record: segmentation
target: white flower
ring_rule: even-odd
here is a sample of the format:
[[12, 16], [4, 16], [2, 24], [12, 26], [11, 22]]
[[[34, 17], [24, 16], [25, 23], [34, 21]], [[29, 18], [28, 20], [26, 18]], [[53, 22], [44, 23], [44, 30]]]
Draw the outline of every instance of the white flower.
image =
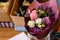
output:
[[40, 28], [42, 28], [42, 25], [36, 25]]
[[36, 24], [41, 24], [42, 23], [42, 19], [41, 18], [37, 18], [39, 19], [36, 19]]
[[28, 21], [28, 26], [30, 27], [34, 27], [35, 26], [35, 22], [33, 21]]
[[43, 27], [41, 28], [45, 27], [45, 24], [40, 25]]
[[44, 11], [40, 10], [39, 11], [40, 13], [44, 13]]
[[44, 13], [44, 11], [41, 11], [41, 13]]
[[40, 28], [44, 28], [45, 26], [45, 24], [42, 24], [38, 25], [40, 24], [36, 25]]

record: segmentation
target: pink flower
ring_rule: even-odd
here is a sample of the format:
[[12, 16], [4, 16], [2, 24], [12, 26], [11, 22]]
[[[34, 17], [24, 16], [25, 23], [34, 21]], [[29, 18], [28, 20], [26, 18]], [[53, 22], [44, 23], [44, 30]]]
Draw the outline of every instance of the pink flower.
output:
[[30, 15], [31, 20], [35, 20], [38, 16], [38, 12], [35, 10], [33, 10]]

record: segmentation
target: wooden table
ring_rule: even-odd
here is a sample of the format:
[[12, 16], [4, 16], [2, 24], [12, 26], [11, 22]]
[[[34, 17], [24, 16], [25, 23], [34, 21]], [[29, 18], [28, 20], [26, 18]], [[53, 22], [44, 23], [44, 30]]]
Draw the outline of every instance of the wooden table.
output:
[[[11, 38], [16, 35], [22, 32], [17, 32], [13, 30], [15, 29], [11, 28], [0, 28], [0, 40], [9, 40], [7, 39]], [[44, 40], [43, 38], [42, 40]]]
[[20, 32], [13, 31], [15, 30], [12, 28], [0, 28], [0, 40], [7, 40], [12, 37], [20, 33]]

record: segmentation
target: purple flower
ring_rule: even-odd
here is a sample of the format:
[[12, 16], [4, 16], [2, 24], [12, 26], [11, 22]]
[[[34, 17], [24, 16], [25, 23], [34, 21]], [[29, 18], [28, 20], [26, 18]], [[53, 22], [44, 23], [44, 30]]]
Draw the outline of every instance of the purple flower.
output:
[[43, 17], [43, 21], [47, 24], [45, 25], [49, 25], [51, 23], [49, 17], [45, 17], [44, 19]]

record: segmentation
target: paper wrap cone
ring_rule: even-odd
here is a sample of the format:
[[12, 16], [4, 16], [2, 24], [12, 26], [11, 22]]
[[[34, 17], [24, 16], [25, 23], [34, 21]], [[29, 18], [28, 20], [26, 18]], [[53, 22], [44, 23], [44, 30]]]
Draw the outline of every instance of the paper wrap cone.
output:
[[[37, 0], [34, 0], [28, 8], [26, 12], [27, 15], [29, 13], [29, 11], [32, 11], [35, 8], [39, 6], [42, 6], [43, 9], [45, 9], [46, 7], [51, 7], [52, 11], [53, 11], [53, 13], [55, 13], [55, 22], [49, 26], [48, 26], [44, 29], [43, 30], [39, 31], [41, 33], [36, 35], [37, 32], [33, 34], [31, 34], [37, 37], [38, 38], [40, 39], [40, 38], [43, 38], [47, 36], [50, 30], [52, 29], [53, 24], [55, 24], [56, 21], [57, 21], [59, 15], [58, 14], [60, 13], [58, 12], [58, 8], [57, 8], [56, 0], [49, 0], [49, 1], [42, 3], [37, 2]], [[29, 33], [33, 33], [33, 31], [31, 32], [29, 31]], [[27, 27], [27, 26], [24, 26]], [[25, 24], [26, 25], [26, 24]]]

